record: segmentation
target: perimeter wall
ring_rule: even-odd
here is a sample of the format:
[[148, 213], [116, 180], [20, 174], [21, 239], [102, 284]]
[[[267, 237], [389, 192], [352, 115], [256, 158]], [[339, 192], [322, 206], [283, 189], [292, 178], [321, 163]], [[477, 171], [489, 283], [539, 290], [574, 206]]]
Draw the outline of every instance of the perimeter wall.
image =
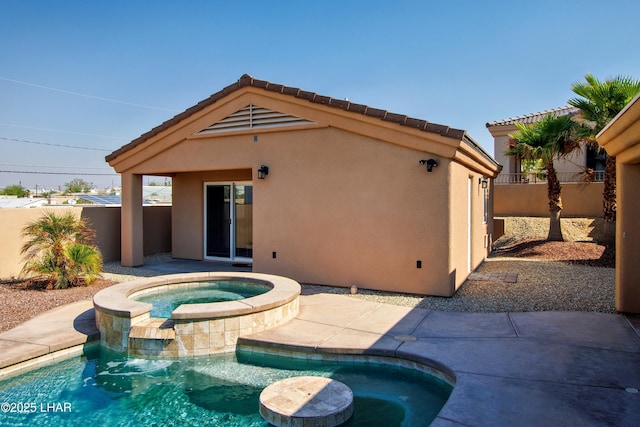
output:
[[[39, 218], [46, 210], [69, 211], [78, 216], [85, 218], [96, 232], [96, 242], [103, 256], [104, 262], [119, 261], [120, 257], [121, 238], [120, 231], [120, 207], [92, 206], [78, 206], [68, 207], [49, 206], [42, 208], [0, 209], [0, 280], [17, 277], [24, 263], [20, 251], [25, 241], [21, 234], [21, 230], [29, 223]], [[143, 210], [144, 226], [144, 255], [171, 251], [171, 206], [145, 206]]]
[[[494, 213], [495, 217], [508, 216], [548, 217], [549, 211], [546, 183], [527, 183], [525, 184], [495, 184], [494, 189]], [[563, 205], [561, 217], [602, 217], [602, 195], [605, 183], [599, 182], [593, 183], [561, 183], [561, 194]]]

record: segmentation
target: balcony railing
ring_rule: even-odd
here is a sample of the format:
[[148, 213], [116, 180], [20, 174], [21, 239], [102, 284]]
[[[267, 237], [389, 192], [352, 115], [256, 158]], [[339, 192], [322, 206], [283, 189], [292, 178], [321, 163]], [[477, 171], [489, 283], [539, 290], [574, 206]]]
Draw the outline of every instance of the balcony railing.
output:
[[[539, 173], [501, 173], [495, 180], [495, 184], [509, 184], [546, 183], [546, 172], [541, 172]], [[558, 178], [561, 183], [580, 182], [604, 182], [605, 171], [599, 170], [598, 171], [580, 172], [561, 172], [557, 173]]]

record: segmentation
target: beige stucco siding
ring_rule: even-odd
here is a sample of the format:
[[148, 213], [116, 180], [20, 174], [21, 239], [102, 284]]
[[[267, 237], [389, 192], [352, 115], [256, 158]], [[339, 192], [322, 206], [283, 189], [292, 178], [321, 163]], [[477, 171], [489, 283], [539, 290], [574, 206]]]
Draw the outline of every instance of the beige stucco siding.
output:
[[[267, 180], [257, 183], [254, 189], [256, 208], [254, 229], [256, 242], [262, 242], [267, 251], [254, 253], [254, 268], [286, 275], [305, 282], [366, 286], [375, 289], [387, 289], [401, 285], [407, 291], [419, 293], [441, 293], [441, 284], [434, 279], [445, 266], [434, 242], [446, 241], [446, 227], [441, 226], [439, 216], [441, 202], [446, 199], [446, 170], [428, 174], [417, 162], [426, 156], [419, 152], [333, 129], [328, 129], [300, 139], [293, 134], [285, 135], [276, 143], [291, 155], [270, 159], [271, 172]], [[415, 268], [418, 260], [422, 261], [422, 269]], [[279, 253], [276, 259], [271, 258], [272, 251]]]
[[451, 242], [449, 246], [449, 254], [451, 266], [450, 275], [451, 283], [455, 291], [463, 284], [468, 274], [480, 265], [490, 252], [493, 232], [493, 219], [491, 192], [492, 188], [490, 181], [487, 186], [487, 222], [484, 215], [485, 205], [484, 200], [485, 194], [480, 181], [483, 175], [469, 170], [456, 163], [451, 163], [451, 187], [456, 190], [450, 192], [451, 206], [451, 219], [450, 228]]
[[[203, 258], [203, 187], [205, 182], [223, 182], [251, 180], [251, 171], [266, 163], [271, 170], [266, 180], [254, 180], [254, 249], [253, 262], [255, 270], [285, 275], [304, 282], [346, 285], [354, 284], [376, 289], [388, 289], [398, 283], [407, 291], [443, 295], [448, 294], [448, 284], [436, 279], [448, 271], [446, 255], [448, 220], [443, 210], [448, 191], [446, 160], [430, 174], [418, 162], [428, 154], [332, 128], [310, 130], [274, 132], [260, 135], [256, 143], [246, 135], [190, 140], [166, 152], [168, 157], [193, 159], [180, 168], [202, 168], [205, 161], [210, 169], [222, 169], [217, 172], [177, 173], [174, 179], [173, 257], [199, 259]], [[164, 163], [163, 154], [155, 157], [151, 162]], [[225, 170], [245, 166], [245, 170]], [[417, 268], [417, 261], [422, 261], [422, 268]]]
[[640, 138], [640, 95], [637, 95], [600, 133], [597, 137], [598, 144], [606, 149], [608, 155], [617, 157], [616, 170], [617, 202], [618, 206], [616, 230], [616, 309], [621, 312], [640, 313], [640, 283], [638, 279], [640, 272], [640, 223], [637, 219], [640, 208]]

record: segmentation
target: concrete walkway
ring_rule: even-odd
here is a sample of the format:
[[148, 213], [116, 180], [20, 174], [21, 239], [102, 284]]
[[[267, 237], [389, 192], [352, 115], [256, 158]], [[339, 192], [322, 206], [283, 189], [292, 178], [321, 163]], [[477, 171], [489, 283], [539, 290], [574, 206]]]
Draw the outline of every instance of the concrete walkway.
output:
[[[526, 425], [583, 426], [640, 426], [640, 318], [617, 315], [577, 312], [492, 313], [488, 314], [427, 311], [364, 301], [342, 295], [315, 294], [302, 296], [300, 316], [281, 327], [239, 339], [239, 346], [267, 348], [279, 351], [313, 354], [360, 354], [402, 358], [442, 367], [455, 377], [456, 383], [451, 397], [432, 426], [522, 426]], [[81, 346], [96, 339], [91, 302], [82, 302], [52, 310], [0, 335], [0, 367], [19, 366], [26, 360], [55, 354], [59, 350]]]

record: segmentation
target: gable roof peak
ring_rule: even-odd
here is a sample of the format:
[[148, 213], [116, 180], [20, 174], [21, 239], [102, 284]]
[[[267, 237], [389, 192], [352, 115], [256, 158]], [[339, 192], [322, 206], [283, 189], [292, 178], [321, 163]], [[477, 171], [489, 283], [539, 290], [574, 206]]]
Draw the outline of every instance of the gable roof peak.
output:
[[174, 125], [209, 106], [226, 96], [244, 87], [253, 87], [290, 96], [331, 107], [394, 123], [429, 133], [434, 133], [442, 136], [459, 140], [468, 138], [465, 130], [457, 129], [396, 113], [385, 110], [370, 107], [366, 105], [354, 103], [346, 99], [337, 99], [301, 89], [254, 78], [254, 77], [246, 73], [241, 76], [239, 80], [229, 85], [200, 102], [154, 128], [107, 156], [106, 161], [108, 162]]

